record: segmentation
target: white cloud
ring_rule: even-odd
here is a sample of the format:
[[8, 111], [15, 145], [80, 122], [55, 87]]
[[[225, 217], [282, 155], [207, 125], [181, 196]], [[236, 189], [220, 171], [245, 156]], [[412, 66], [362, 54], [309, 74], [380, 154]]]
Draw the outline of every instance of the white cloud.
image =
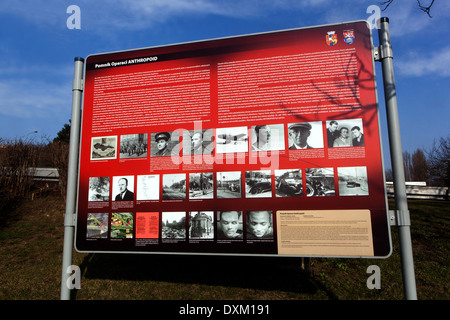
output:
[[450, 46], [444, 48], [439, 51], [434, 52], [430, 54], [424, 53], [419, 54], [417, 53], [411, 53], [405, 58], [399, 58], [398, 61], [395, 61], [395, 65], [398, 69], [401, 74], [410, 76], [414, 76], [433, 75], [446, 77], [450, 76]]
[[[370, 5], [377, 5], [383, 9], [382, 0], [368, 0], [364, 1], [350, 0], [333, 1], [329, 0], [113, 0], [105, 1], [79, 0], [75, 1], [47, 0], [26, 0], [22, 1], [10, 0], [1, 0], [0, 13], [17, 16], [39, 26], [47, 26], [65, 28], [68, 15], [66, 10], [69, 5], [75, 4], [81, 8], [81, 27], [95, 33], [119, 30], [140, 30], [166, 21], [171, 18], [207, 14], [238, 18], [261, 16], [269, 18], [278, 11], [296, 11], [299, 15], [299, 19], [306, 18], [318, 24], [333, 23], [356, 20], [366, 20], [370, 15], [366, 11]], [[431, 10], [432, 20], [420, 10], [416, 0], [396, 0], [380, 15], [389, 17], [391, 22], [391, 36], [401, 36], [425, 29], [440, 22], [447, 20], [450, 16], [450, 1], [436, 1]]]
[[322, 8], [327, 11], [330, 7], [331, 0], [130, 0], [117, 0], [101, 1], [83, 0], [71, 1], [49, 0], [25, 0], [19, 2], [15, 0], [4, 0], [0, 8], [0, 13], [17, 16], [40, 27], [51, 27], [66, 28], [66, 21], [70, 16], [66, 11], [68, 6], [74, 4], [80, 8], [81, 16], [81, 29], [88, 29], [92, 32], [101, 32], [119, 30], [138, 30], [150, 27], [174, 17], [182, 16], [203, 15], [214, 15], [238, 18], [261, 16], [266, 16], [270, 18], [270, 14], [275, 14], [275, 10], [286, 11], [305, 9], [301, 12], [308, 15], [310, 9]]
[[12, 116], [21, 119], [28, 119], [32, 118], [41, 119], [51, 119], [62, 114], [71, 109], [71, 102], [72, 92], [71, 83], [66, 82], [61, 85], [35, 81], [24, 79], [19, 80], [0, 80], [0, 115]]
[[133, 1], [121, 0], [108, 1], [108, 6], [98, 10], [101, 14], [92, 15], [93, 12], [98, 12], [94, 8], [91, 1], [79, 5], [85, 18], [85, 23], [91, 23], [94, 30], [102, 32], [107, 28], [114, 30], [123, 29], [138, 30], [147, 28], [166, 21], [171, 18], [188, 16], [192, 19], [192, 15], [213, 15], [236, 18], [244, 18], [262, 16], [269, 16], [275, 10], [287, 11], [312, 6], [329, 1], [331, 0], [321, 0], [314, 2], [310, 0], [280, 0], [276, 1], [270, 0], [160, 0], [137, 0]]

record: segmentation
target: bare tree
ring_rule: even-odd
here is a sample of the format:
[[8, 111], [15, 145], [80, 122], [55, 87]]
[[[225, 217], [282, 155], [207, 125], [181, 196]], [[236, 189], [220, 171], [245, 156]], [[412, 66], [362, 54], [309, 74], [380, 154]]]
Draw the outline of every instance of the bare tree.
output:
[[393, 173], [392, 169], [390, 168], [391, 169], [386, 169], [385, 173], [385, 177], [386, 181], [392, 181], [394, 180]]
[[426, 157], [424, 153], [421, 149], [417, 149], [412, 155], [412, 181], [428, 181], [429, 179], [427, 161]]
[[411, 155], [408, 151], [404, 151], [403, 154], [404, 173], [405, 177], [405, 181], [412, 181], [412, 159]]
[[429, 173], [432, 183], [437, 186], [445, 186], [450, 187], [450, 135], [445, 138], [440, 138], [439, 141], [434, 141], [430, 149], [426, 153], [428, 157]]
[[51, 155], [51, 160], [53, 167], [57, 169], [59, 176], [59, 185], [61, 194], [65, 201], [67, 183], [68, 171], [69, 144], [62, 141], [55, 140], [47, 146], [49, 154]]
[[[430, 14], [431, 7], [432, 7], [435, 1], [436, 0], [431, 0], [431, 1], [428, 6], [423, 6], [420, 0], [416, 0], [418, 4], [420, 10], [421, 10], [426, 13], [430, 18], [432, 17]], [[382, 1], [380, 4], [385, 7], [381, 10], [384, 11], [396, 0], [385, 0], [387, 1]]]
[[5, 210], [14, 205], [30, 191], [33, 185], [36, 165], [39, 157], [39, 145], [35, 144], [32, 140], [20, 139], [9, 141], [0, 138], [0, 219], [0, 223], [3, 214], [5, 214]]

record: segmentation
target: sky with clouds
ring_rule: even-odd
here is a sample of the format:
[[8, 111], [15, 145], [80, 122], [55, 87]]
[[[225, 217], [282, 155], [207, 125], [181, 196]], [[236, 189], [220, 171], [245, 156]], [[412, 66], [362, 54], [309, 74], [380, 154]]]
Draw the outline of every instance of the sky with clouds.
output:
[[[163, 0], [111, 0], [107, 1], [69, 0], [26, 0], [22, 1], [2, 0], [0, 15], [0, 136], [4, 139], [55, 137], [57, 133], [71, 117], [72, 90], [74, 58], [97, 53], [117, 51], [295, 28], [369, 19], [374, 12], [367, 9], [372, 5], [384, 8], [381, 0]], [[449, 136], [450, 100], [448, 92], [450, 87], [450, 45], [447, 40], [450, 32], [450, 0], [436, 0], [431, 10], [431, 18], [419, 9], [417, 0], [395, 0], [381, 15], [389, 17], [391, 37], [394, 54], [395, 75], [403, 149], [412, 153], [418, 148], [428, 148], [436, 138]], [[381, 64], [376, 62], [376, 71], [384, 153], [388, 153], [388, 138], [382, 82]], [[80, 7], [81, 29], [69, 29], [66, 24], [72, 13], [66, 11], [71, 4]], [[374, 44], [378, 46], [378, 34], [374, 31]], [[422, 4], [428, 5], [429, 0], [421, 0]]]

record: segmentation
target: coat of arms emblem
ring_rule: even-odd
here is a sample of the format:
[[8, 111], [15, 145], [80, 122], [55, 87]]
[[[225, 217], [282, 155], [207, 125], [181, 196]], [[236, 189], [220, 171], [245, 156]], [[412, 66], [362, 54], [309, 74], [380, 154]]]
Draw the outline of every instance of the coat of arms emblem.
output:
[[352, 44], [355, 39], [354, 31], [352, 30], [347, 30], [343, 31], [344, 41], [348, 44]]
[[329, 46], [333, 46], [337, 44], [338, 40], [337, 37], [337, 33], [336, 35], [335, 31], [329, 31], [328, 33], [327, 31], [326, 42]]

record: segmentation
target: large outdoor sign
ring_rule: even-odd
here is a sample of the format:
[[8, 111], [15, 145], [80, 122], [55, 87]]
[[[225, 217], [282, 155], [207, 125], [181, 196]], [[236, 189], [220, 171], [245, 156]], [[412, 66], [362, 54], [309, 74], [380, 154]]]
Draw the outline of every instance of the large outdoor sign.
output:
[[189, 253], [223, 254], [314, 256], [387, 257], [391, 249], [381, 149], [371, 32], [365, 21], [149, 48], [88, 56], [86, 61], [80, 156], [76, 240], [76, 250], [83, 252]]

